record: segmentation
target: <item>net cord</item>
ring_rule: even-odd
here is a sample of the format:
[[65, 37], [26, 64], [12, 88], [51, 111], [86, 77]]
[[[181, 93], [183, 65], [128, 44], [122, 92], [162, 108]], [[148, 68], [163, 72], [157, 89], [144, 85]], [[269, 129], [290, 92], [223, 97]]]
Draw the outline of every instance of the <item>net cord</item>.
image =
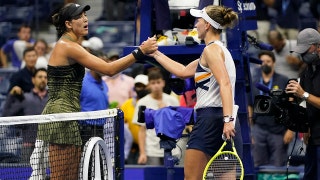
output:
[[4, 117], [0, 117], [0, 125], [12, 125], [23, 124], [42, 123], [57, 122], [75, 120], [82, 120], [95, 119], [113, 117], [117, 116], [118, 109], [117, 111], [116, 107], [115, 109], [111, 109], [95, 111], [83, 112], [62, 113], [49, 114], [43, 115], [34, 115], [20, 116]]

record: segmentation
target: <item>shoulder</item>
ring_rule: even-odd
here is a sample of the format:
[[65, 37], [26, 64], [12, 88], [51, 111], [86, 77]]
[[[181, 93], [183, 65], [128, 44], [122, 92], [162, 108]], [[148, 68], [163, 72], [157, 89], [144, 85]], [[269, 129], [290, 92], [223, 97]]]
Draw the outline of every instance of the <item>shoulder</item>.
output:
[[134, 82], [134, 78], [125, 74], [122, 74], [123, 78], [128, 81], [133, 82]]
[[137, 102], [137, 106], [142, 105], [146, 105], [148, 101], [149, 102], [151, 100], [151, 96], [149, 94], [144, 97], [138, 100], [140, 101]]
[[13, 45], [15, 41], [15, 39], [13, 40], [9, 40], [1, 47], [3, 51], [10, 51], [8, 50], [13, 49]]
[[164, 93], [164, 96], [163, 94], [165, 101], [169, 101], [171, 104], [172, 105], [179, 104], [179, 102], [177, 98], [171, 95]]
[[275, 72], [274, 77], [275, 78], [282, 81], [287, 81], [289, 78], [285, 75], [278, 73]]
[[209, 54], [213, 52], [213, 50], [216, 54], [217, 53], [221, 52], [219, 53], [223, 52], [221, 45], [220, 45], [216, 43], [212, 43], [214, 44], [210, 44], [210, 45], [205, 47], [203, 51], [204, 54], [208, 54], [209, 52]]

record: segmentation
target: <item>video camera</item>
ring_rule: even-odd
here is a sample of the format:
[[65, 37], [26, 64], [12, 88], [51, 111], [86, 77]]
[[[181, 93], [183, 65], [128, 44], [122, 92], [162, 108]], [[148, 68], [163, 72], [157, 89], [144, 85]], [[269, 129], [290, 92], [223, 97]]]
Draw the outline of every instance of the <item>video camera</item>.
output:
[[274, 116], [276, 121], [278, 123], [283, 125], [289, 129], [296, 132], [308, 132], [309, 124], [307, 120], [307, 113], [305, 108], [299, 105], [299, 104], [292, 94], [288, 94], [284, 91], [280, 89], [276, 90], [269, 90], [269, 88], [259, 83], [255, 84], [257, 88], [265, 93], [267, 93], [270, 95], [259, 95], [255, 96], [254, 103], [254, 111], [257, 115], [261, 115]]

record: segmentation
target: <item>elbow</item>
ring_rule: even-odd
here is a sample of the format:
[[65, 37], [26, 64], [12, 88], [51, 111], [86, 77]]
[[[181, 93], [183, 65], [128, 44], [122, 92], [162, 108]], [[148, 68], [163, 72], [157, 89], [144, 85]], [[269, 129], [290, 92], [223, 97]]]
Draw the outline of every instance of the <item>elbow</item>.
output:
[[119, 72], [114, 70], [114, 69], [108, 69], [108, 70], [103, 72], [103, 74], [109, 76], [113, 76], [117, 74]]
[[221, 82], [220, 85], [220, 89], [223, 91], [227, 89], [232, 89], [232, 87], [230, 81], [223, 81], [225, 82]]

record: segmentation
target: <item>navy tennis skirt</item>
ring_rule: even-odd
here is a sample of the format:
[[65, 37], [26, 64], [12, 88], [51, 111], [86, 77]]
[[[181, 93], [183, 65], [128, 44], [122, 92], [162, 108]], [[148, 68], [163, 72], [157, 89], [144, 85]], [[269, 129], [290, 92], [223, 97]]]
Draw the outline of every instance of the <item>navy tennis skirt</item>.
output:
[[[196, 122], [191, 132], [189, 140], [187, 144], [187, 149], [196, 149], [201, 151], [210, 156], [213, 156], [220, 148], [224, 141], [222, 138], [223, 128], [224, 124], [223, 119], [223, 109], [220, 107], [210, 107], [206, 108], [201, 108], [196, 110]], [[243, 147], [240, 124], [239, 120], [237, 118], [235, 128], [236, 132], [236, 136], [233, 138], [237, 152], [240, 158], [242, 158]], [[231, 145], [229, 142], [225, 149], [230, 149]]]

